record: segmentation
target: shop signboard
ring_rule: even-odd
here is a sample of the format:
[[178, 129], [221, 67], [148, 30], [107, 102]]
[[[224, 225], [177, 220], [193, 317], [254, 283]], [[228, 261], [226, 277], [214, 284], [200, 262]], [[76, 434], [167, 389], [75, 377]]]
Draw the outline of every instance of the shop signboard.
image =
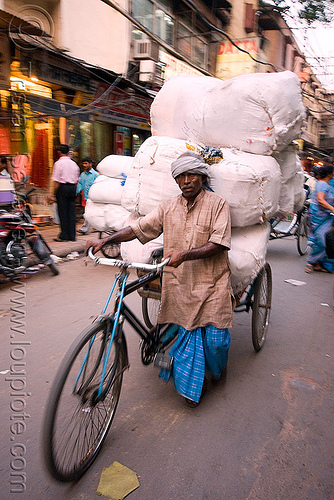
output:
[[161, 50], [159, 52], [159, 61], [165, 65], [164, 70], [164, 80], [166, 81], [171, 78], [180, 74], [195, 75], [203, 76], [204, 74], [179, 59]]
[[[259, 47], [259, 42], [258, 38], [252, 37], [233, 41], [236, 44], [234, 45], [228, 40], [220, 43], [217, 57], [216, 70], [216, 77], [224, 80], [227, 79], [244, 74], [257, 72], [257, 63], [248, 55], [250, 54], [257, 59]], [[242, 50], [237, 49], [239, 46]]]
[[63, 87], [90, 93], [94, 90], [94, 82], [91, 77], [91, 74], [80, 65], [68, 61], [50, 52], [45, 52], [38, 50], [33, 52], [33, 57], [28, 58], [25, 54], [21, 54], [21, 67], [29, 67], [32, 74], [40, 80], [42, 81], [59, 85]]

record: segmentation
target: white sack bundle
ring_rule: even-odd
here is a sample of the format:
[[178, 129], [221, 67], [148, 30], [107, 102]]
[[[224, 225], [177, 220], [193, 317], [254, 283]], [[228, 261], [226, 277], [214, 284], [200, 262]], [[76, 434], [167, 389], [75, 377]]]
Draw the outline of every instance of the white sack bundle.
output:
[[296, 172], [300, 170], [300, 162], [297, 151], [296, 146], [293, 142], [287, 146], [279, 152], [274, 152], [273, 156], [277, 161], [280, 167], [282, 176], [282, 183], [286, 182], [295, 176]]
[[303, 169], [302, 169], [300, 160], [298, 158], [297, 164], [298, 168], [293, 177], [281, 184], [280, 188], [279, 203], [279, 207], [276, 215], [280, 217], [286, 217], [292, 215], [296, 211], [301, 209], [305, 200], [306, 194], [304, 187], [305, 177]]
[[121, 204], [121, 197], [123, 186], [125, 181], [119, 179], [108, 177], [104, 175], [99, 175], [95, 180], [91, 187], [90, 186], [88, 197], [94, 202], [98, 203], [102, 203]]
[[157, 238], [143, 245], [137, 238], [131, 241], [121, 243], [121, 254], [124, 261], [131, 262], [149, 263], [152, 252], [159, 248], [163, 247], [163, 235], [161, 235]]
[[305, 180], [305, 174], [303, 169], [302, 168], [300, 160], [298, 159], [299, 168], [294, 177], [294, 211], [297, 211], [301, 209], [305, 201], [306, 197], [306, 192], [304, 188]]
[[[275, 159], [271, 157], [255, 155], [234, 150], [222, 149], [224, 159], [220, 162], [209, 166], [209, 185], [213, 190], [227, 200], [231, 208], [232, 226], [245, 226], [257, 224], [277, 213], [280, 184], [280, 169]], [[196, 145], [183, 140], [154, 136], [146, 140], [141, 146], [134, 160], [123, 189], [121, 202], [123, 207], [130, 211], [141, 215], [145, 215], [150, 212], [162, 201], [177, 195], [181, 192], [171, 174], [171, 163], [183, 153], [193, 149], [198, 150]]]
[[145, 215], [152, 211], [159, 203], [166, 199], [176, 196], [181, 192], [171, 174], [171, 163], [177, 159], [180, 155], [188, 151], [192, 148], [187, 141], [165, 137], [150, 137], [143, 142], [135, 157], [124, 186], [121, 202], [123, 207], [132, 212], [135, 212], [141, 215]]
[[125, 223], [130, 215], [128, 211], [121, 206], [120, 205], [104, 203], [96, 203], [89, 199], [88, 198], [85, 210], [84, 217], [96, 230], [101, 231], [106, 231], [108, 230], [117, 231], [123, 228]]
[[209, 166], [210, 177], [208, 182], [213, 191], [226, 199], [230, 206], [231, 212], [231, 221], [232, 227], [242, 227], [257, 224], [269, 219], [275, 215], [278, 209], [278, 203], [280, 191], [280, 184], [281, 174], [278, 164], [274, 158], [270, 156], [257, 155], [229, 149], [222, 149], [223, 155], [223, 159], [218, 163]]
[[267, 224], [259, 224], [243, 228], [232, 228], [231, 249], [228, 254], [229, 256], [231, 272], [231, 283], [234, 293], [236, 294], [244, 290], [245, 287], [251, 283], [265, 263], [270, 230], [270, 226], [268, 222]]
[[294, 189], [295, 191], [294, 182], [294, 178], [292, 178], [281, 184], [280, 188], [279, 203], [279, 207], [276, 215], [279, 217], [286, 217], [290, 215], [294, 212]]
[[151, 111], [152, 134], [158, 136], [168, 136], [180, 139], [188, 139], [207, 146], [226, 147], [234, 147], [247, 152], [269, 156], [273, 151], [282, 149], [299, 136], [305, 115], [299, 79], [295, 74], [289, 71], [277, 73], [256, 73], [243, 75], [224, 81], [211, 77], [182, 75], [172, 78], [165, 83], [153, 101]]
[[109, 155], [102, 159], [99, 163], [96, 168], [98, 172], [109, 177], [115, 177], [122, 176], [124, 173], [123, 177], [127, 175], [133, 161], [133, 157], [129, 156], [115, 155]]

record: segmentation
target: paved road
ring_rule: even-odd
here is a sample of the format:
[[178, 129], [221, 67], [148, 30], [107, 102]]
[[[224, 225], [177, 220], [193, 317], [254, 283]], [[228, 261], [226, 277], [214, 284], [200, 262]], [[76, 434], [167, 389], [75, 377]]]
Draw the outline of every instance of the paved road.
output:
[[[75, 500], [94, 499], [101, 471], [116, 460], [135, 471], [139, 475], [140, 487], [127, 498], [134, 500], [256, 500], [328, 500], [334, 496], [333, 479], [333, 432], [332, 428], [333, 390], [333, 351], [334, 315], [332, 305], [333, 276], [319, 273], [307, 275], [303, 270], [306, 258], [298, 256], [295, 240], [270, 241], [268, 257], [273, 269], [273, 307], [268, 338], [262, 351], [256, 355], [251, 344], [250, 315], [243, 313], [235, 315], [227, 381], [210, 388], [201, 405], [196, 410], [186, 407], [171, 385], [158, 381], [156, 368], [141, 366], [137, 337], [128, 327], [127, 334], [131, 367], [125, 374], [121, 398], [114, 423], [100, 456], [82, 480], [74, 485], [56, 483], [45, 473], [40, 456], [40, 427], [49, 388], [64, 353], [74, 338], [101, 309], [109, 287], [112, 271], [103, 267], [84, 266], [84, 259], [60, 264], [61, 274], [57, 277], [50, 276], [47, 270], [26, 280], [21, 288], [11, 289], [7, 284], [1, 287], [0, 319], [1, 335], [0, 369], [1, 391], [1, 499], [44, 500], [64, 499]], [[10, 369], [14, 356], [22, 357], [21, 384], [10, 391], [3, 372]], [[10, 493], [10, 475], [16, 469], [26, 474], [21, 481], [27, 485], [24, 493]], [[14, 302], [26, 316], [14, 332], [8, 311]], [[13, 340], [18, 340], [27, 351], [16, 351], [9, 355]], [[30, 417], [23, 420], [21, 408], [14, 408], [22, 391], [23, 408]], [[306, 282], [304, 286], [294, 286], [283, 281], [290, 278]], [[139, 297], [129, 297], [128, 303], [139, 311]], [[16, 461], [11, 453], [24, 455]], [[13, 427], [15, 420], [22, 423]]]

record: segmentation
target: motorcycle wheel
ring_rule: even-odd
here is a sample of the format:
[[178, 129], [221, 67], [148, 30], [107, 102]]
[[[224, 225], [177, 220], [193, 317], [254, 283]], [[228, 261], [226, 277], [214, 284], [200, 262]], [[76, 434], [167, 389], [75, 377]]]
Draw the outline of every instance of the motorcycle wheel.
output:
[[49, 250], [44, 239], [40, 236], [38, 236], [33, 239], [28, 240], [30, 246], [32, 250], [43, 263], [48, 266], [54, 275], [58, 275], [59, 271], [56, 265], [53, 261], [50, 254]]
[[59, 270], [56, 265], [52, 262], [53, 263], [47, 264], [51, 271], [52, 271], [53, 275], [59, 275]]

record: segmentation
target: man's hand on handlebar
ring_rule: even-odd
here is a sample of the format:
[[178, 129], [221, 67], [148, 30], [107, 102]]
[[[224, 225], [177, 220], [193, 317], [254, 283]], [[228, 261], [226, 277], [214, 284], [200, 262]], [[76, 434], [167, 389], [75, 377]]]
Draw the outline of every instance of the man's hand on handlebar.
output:
[[102, 248], [105, 243], [106, 242], [102, 239], [100, 240], [88, 240], [86, 243], [85, 252], [87, 256], [87, 253], [89, 248], [92, 247], [93, 254], [97, 253]]
[[170, 259], [168, 263], [168, 266], [176, 268], [183, 262], [184, 262], [184, 252], [175, 251], [171, 251], [166, 257], [167, 258], [169, 257]]
[[99, 240], [91, 240], [87, 241], [86, 246], [86, 254], [89, 247], [93, 247], [93, 255], [97, 252], [107, 243], [110, 245], [116, 245], [122, 242], [126, 241], [130, 241], [136, 238], [136, 236], [131, 227], [128, 226], [124, 228], [103, 239]]

